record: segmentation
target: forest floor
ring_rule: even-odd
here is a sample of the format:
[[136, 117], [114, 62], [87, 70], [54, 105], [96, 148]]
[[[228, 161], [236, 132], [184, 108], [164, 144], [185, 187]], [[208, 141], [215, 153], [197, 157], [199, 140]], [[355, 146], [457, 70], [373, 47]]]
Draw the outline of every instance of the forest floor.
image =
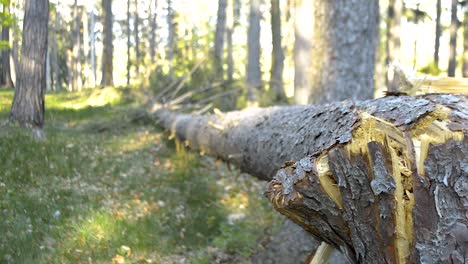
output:
[[[0, 133], [0, 263], [248, 263], [250, 255], [257, 250], [263, 239], [279, 228], [282, 217], [273, 210], [262, 194], [265, 183], [237, 171], [214, 159], [187, 152], [172, 141], [167, 140], [167, 135], [152, 122], [133, 118], [141, 110], [139, 103], [142, 95], [131, 89], [104, 88], [75, 93], [55, 92], [46, 94], [46, 141], [33, 140], [29, 133], [14, 127], [1, 127]], [[6, 122], [13, 95], [13, 90], [0, 90], [0, 123]]]

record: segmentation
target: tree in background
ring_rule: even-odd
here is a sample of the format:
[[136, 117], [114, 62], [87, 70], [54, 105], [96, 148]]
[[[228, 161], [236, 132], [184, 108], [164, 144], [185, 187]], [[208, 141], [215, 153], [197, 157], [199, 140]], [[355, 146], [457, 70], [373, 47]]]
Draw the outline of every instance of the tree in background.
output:
[[350, 2], [350, 1], [342, 0], [338, 1], [314, 1], [313, 46], [311, 53], [310, 80], [311, 84], [311, 95], [308, 101], [313, 104], [322, 104], [327, 102], [338, 101], [347, 99], [360, 100], [368, 99], [373, 97], [374, 85], [375, 52], [377, 37], [378, 5], [375, 1], [362, 0]]
[[223, 62], [224, 40], [226, 29], [226, 18], [227, 0], [218, 0], [217, 22], [216, 25], [214, 45], [213, 58], [213, 62], [214, 78], [217, 80], [223, 80], [224, 78]]
[[157, 13], [158, 1], [154, 0], [154, 11], [151, 7], [152, 1], [150, 1], [150, 46], [149, 44], [150, 50], [150, 55], [151, 63], [155, 64], [156, 60], [156, 53], [157, 55], [156, 46], [156, 42], [157, 18]]
[[436, 25], [435, 32], [435, 37], [434, 56], [434, 63], [437, 68], [438, 68], [439, 62], [439, 55], [440, 41], [440, 37], [442, 33], [441, 21], [441, 13], [442, 9], [441, 4], [441, 0], [437, 0], [436, 7], [436, 16], [435, 27]]
[[226, 31], [227, 53], [227, 79], [229, 82], [233, 82], [234, 68], [235, 63], [233, 55], [233, 35], [236, 27], [239, 26], [239, 22], [241, 5], [241, 0], [229, 0], [229, 8], [230, 14], [228, 17], [228, 25]]
[[168, 32], [166, 61], [167, 59], [169, 66], [169, 75], [170, 79], [174, 79], [174, 70], [173, 59], [174, 55], [175, 35], [176, 35], [174, 21], [174, 12], [172, 6], [172, 0], [168, 0], [167, 3], [167, 20]]
[[[387, 55], [386, 62], [387, 65], [395, 61], [399, 61], [400, 55], [401, 39], [400, 41], [401, 29], [400, 25], [401, 23], [401, 16], [403, 8], [403, 0], [390, 0], [389, 3], [387, 16], [387, 34], [386, 51]], [[392, 74], [387, 74], [387, 85], [388, 91], [397, 91], [398, 87], [397, 86], [398, 81], [394, 78], [398, 78]]]
[[130, 84], [131, 74], [131, 31], [130, 23], [131, 15], [130, 10], [131, 4], [131, 0], [127, 0], [127, 45], [127, 86], [131, 85]]
[[44, 96], [46, 81], [45, 71], [47, 47], [49, 8], [49, 4], [48, 0], [26, 0], [23, 27], [23, 36], [21, 50], [21, 55], [19, 69], [17, 76], [15, 93], [12, 106], [10, 113], [10, 120], [18, 123], [23, 126], [35, 128], [42, 128], [44, 121]]
[[247, 40], [247, 55], [246, 78], [247, 96], [247, 100], [251, 103], [255, 103], [257, 100], [257, 91], [262, 85], [260, 63], [260, 54], [261, 50], [260, 43], [260, 26], [261, 14], [260, 7], [263, 1], [259, 0], [250, 0], [250, 5], [249, 20]]
[[456, 54], [457, 38], [457, 34], [459, 26], [459, 22], [457, 16], [458, 4], [458, 0], [452, 0], [451, 9], [451, 15], [450, 36], [450, 48], [449, 57], [448, 76], [450, 77], [454, 77], [455, 75], [457, 61], [456, 60], [457, 52]]
[[467, 9], [468, 1], [462, 1], [461, 3], [463, 7], [463, 11], [464, 16], [463, 21], [463, 56], [462, 71], [462, 75], [464, 78], [468, 77], [468, 11]]
[[136, 58], [135, 59], [136, 75], [137, 79], [139, 77], [140, 69], [140, 62], [141, 57], [140, 48], [140, 34], [139, 30], [140, 20], [138, 12], [138, 0], [135, 0], [134, 6], [135, 5], [134, 23], [134, 27], [135, 47], [135, 54]]
[[272, 42], [272, 64], [271, 68], [270, 89], [274, 96], [274, 102], [287, 102], [287, 100], [283, 85], [284, 52], [282, 46], [281, 21], [280, 0], [271, 0], [271, 20]]
[[10, 36], [10, 25], [12, 22], [12, 20], [9, 9], [10, 7], [10, 0], [7, 0], [3, 5], [3, 9], [1, 17], [2, 18], [2, 22], [1, 41], [3, 42], [1, 54], [2, 61], [1, 64], [1, 68], [0, 85], [6, 87], [13, 88], [13, 82], [11, 76], [10, 53], [9, 43], [10, 39], [9, 34]]
[[313, 8], [313, 0], [298, 0], [296, 5], [295, 26], [294, 58], [294, 70], [295, 74], [294, 79], [294, 98], [295, 104], [307, 104], [311, 95], [311, 89], [310, 70], [312, 57], [311, 56], [312, 42], [313, 30], [314, 16], [310, 13]]
[[102, 66], [102, 77], [101, 86], [113, 86], [113, 27], [112, 0], [102, 0], [103, 18], [103, 43]]

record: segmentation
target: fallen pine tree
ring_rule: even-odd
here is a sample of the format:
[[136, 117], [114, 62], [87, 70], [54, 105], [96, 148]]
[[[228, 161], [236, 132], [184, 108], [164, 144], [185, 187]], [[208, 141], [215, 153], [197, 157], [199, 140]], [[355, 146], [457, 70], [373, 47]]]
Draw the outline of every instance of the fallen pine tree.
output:
[[163, 107], [153, 112], [161, 125], [192, 149], [218, 157], [261, 179], [271, 180], [265, 193], [277, 210], [301, 226], [311, 234], [343, 252], [351, 262], [368, 263], [464, 263], [468, 258], [468, 99], [467, 95], [430, 94], [416, 97], [406, 96], [391, 96], [359, 103], [344, 102], [322, 106], [298, 106], [261, 108], [210, 115], [194, 115], [171, 112]]

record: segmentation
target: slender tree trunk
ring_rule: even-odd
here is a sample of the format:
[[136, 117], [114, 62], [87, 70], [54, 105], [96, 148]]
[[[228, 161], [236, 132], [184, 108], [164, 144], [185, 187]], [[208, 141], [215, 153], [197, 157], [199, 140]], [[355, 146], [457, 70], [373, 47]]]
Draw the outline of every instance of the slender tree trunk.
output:
[[26, 0], [23, 27], [23, 32], [21, 58], [19, 69], [16, 76], [16, 88], [12, 106], [10, 113], [10, 120], [18, 122], [23, 126], [37, 128], [42, 128], [44, 121], [44, 94], [46, 82], [45, 69], [47, 46], [48, 27], [49, 3], [47, 0]]
[[[2, 82], [1, 84], [2, 86], [11, 88], [13, 87], [13, 83], [11, 75], [10, 56], [10, 49], [8, 45], [8, 48], [3, 49], [1, 53], [2, 58], [1, 77]], [[6, 24], [2, 25], [1, 40], [9, 44], [10, 42], [10, 26]], [[4, 4], [3, 8], [3, 12], [5, 13], [9, 13], [9, 2], [8, 4]]]
[[207, 154], [217, 156], [236, 165], [242, 170], [262, 179], [273, 179], [268, 185], [266, 195], [277, 210], [299, 224], [310, 233], [343, 252], [352, 263], [465, 263], [468, 230], [466, 226], [466, 206], [468, 200], [464, 186], [468, 184], [467, 171], [463, 168], [468, 162], [468, 109], [468, 98], [463, 95], [438, 95], [430, 94], [419, 97], [401, 96], [390, 96], [356, 104], [349, 102], [335, 103], [324, 106], [298, 106], [265, 108], [205, 116], [172, 113], [163, 108], [155, 113], [162, 126], [170, 130], [181, 142], [185, 142], [192, 150], [200, 150]]
[[[400, 50], [401, 42], [400, 38], [401, 34], [401, 15], [403, 8], [403, 0], [390, 0], [388, 8], [387, 29], [387, 37], [386, 50], [387, 54], [386, 63], [388, 65], [395, 61], [399, 61], [400, 57]], [[391, 71], [387, 76], [387, 87], [388, 91], [394, 92], [398, 91], [398, 84], [399, 80], [395, 79], [397, 78]]]
[[58, 52], [57, 37], [57, 33], [60, 26], [59, 15], [57, 9], [55, 9], [53, 13], [53, 19], [54, 19], [52, 28], [51, 29], [50, 39], [51, 43], [51, 49], [50, 47], [51, 52], [50, 57], [51, 55], [51, 66], [53, 81], [53, 87], [52, 89], [56, 90], [60, 90], [61, 88], [61, 82], [59, 74]]
[[74, 29], [73, 32], [73, 48], [72, 77], [72, 90], [76, 91], [80, 91], [82, 88], [80, 60], [80, 23], [81, 20], [79, 15], [78, 4], [77, 0], [74, 1], [73, 12]]
[[127, 0], [127, 86], [131, 85], [130, 84], [131, 74], [131, 30], [130, 19], [131, 15], [130, 10], [131, 4], [131, 0]]
[[311, 56], [313, 30], [314, 16], [312, 15], [313, 11], [313, 0], [298, 0], [296, 4], [295, 12], [295, 31], [294, 54], [294, 98], [295, 104], [299, 104], [301, 105], [308, 104], [311, 96], [311, 87], [310, 72], [311, 62], [313, 59]]
[[227, 80], [232, 83], [233, 79], [234, 71], [234, 67], [235, 61], [234, 63], [233, 48], [233, 36], [235, 29], [239, 23], [240, 9], [241, 4], [239, 0], [229, 0], [229, 6], [228, 10], [230, 11], [228, 26], [226, 30], [227, 52]]
[[217, 18], [216, 29], [214, 39], [213, 65], [214, 75], [215, 79], [220, 80], [224, 79], [223, 60], [224, 42], [224, 38], [226, 30], [226, 18], [227, 0], [218, 0], [218, 5]]
[[102, 0], [103, 18], [104, 18], [103, 25], [103, 43], [102, 66], [102, 77], [101, 86], [112, 86], [113, 84], [113, 25], [112, 0]]
[[454, 77], [455, 75], [456, 67], [457, 63], [456, 59], [457, 55], [456, 49], [457, 45], [457, 35], [459, 24], [459, 22], [457, 16], [458, 4], [458, 0], [452, 0], [451, 11], [451, 15], [450, 36], [450, 46], [449, 57], [448, 76], [450, 77]]
[[468, 77], [468, 11], [464, 11], [463, 30], [463, 56], [462, 75], [465, 79], [466, 78]]
[[314, 3], [313, 46], [311, 53], [312, 60], [310, 69], [311, 93], [310, 102], [317, 104], [348, 99], [361, 100], [372, 98], [374, 90], [374, 80], [376, 36], [375, 32], [379, 15], [377, 2], [365, 0], [353, 1], [341, 0], [339, 1], [315, 1]]
[[52, 89], [52, 84], [51, 67], [51, 61], [50, 57], [51, 49], [52, 48], [48, 47], [46, 55], [46, 66], [45, 64], [46, 72], [46, 89], [47, 91]]
[[96, 87], [97, 79], [97, 70], [96, 61], [95, 42], [95, 17], [94, 10], [91, 11], [90, 26], [90, 57], [92, 76], [92, 87]]
[[139, 77], [140, 69], [140, 56], [141, 58], [140, 51], [140, 46], [139, 27], [140, 21], [138, 11], [138, 0], [135, 0], [135, 5], [134, 24], [135, 50], [135, 54], [136, 58], [135, 63], [136, 68], [135, 69], [137, 78]]
[[272, 41], [272, 62], [271, 71], [270, 88], [274, 95], [274, 102], [287, 102], [287, 100], [283, 85], [284, 52], [282, 46], [281, 21], [280, 0], [271, 0], [271, 19]]
[[83, 39], [82, 43], [83, 47], [82, 51], [83, 55], [83, 73], [85, 79], [84, 82], [86, 88], [88, 88], [93, 87], [92, 83], [93, 83], [89, 60], [90, 52], [90, 43], [88, 17], [88, 11], [85, 6], [83, 6], [82, 13], [82, 19], [83, 35]]
[[436, 19], [435, 24], [436, 22], [435, 34], [435, 38], [434, 57], [434, 63], [437, 68], [439, 65], [439, 55], [440, 41], [440, 37], [442, 32], [441, 21], [441, 10], [442, 12], [441, 4], [441, 0], [437, 0], [436, 9]]
[[150, 40], [150, 51], [151, 63], [154, 64], [156, 60], [156, 40], [157, 20], [157, 14], [158, 0], [154, 0], [154, 11], [150, 13], [150, 19], [151, 17], [150, 25], [151, 23]]
[[174, 77], [173, 60], [175, 40], [175, 36], [174, 17], [172, 6], [172, 0], [167, 0], [167, 13], [168, 33], [168, 38], [167, 55], [167, 59], [169, 66], [169, 76], [172, 80]]
[[246, 78], [247, 96], [247, 100], [251, 103], [255, 103], [258, 99], [258, 93], [262, 86], [262, 75], [260, 65], [260, 55], [261, 51], [260, 42], [260, 26], [261, 14], [260, 7], [262, 3], [262, 0], [250, 0], [250, 5], [249, 22], [247, 40], [247, 55]]

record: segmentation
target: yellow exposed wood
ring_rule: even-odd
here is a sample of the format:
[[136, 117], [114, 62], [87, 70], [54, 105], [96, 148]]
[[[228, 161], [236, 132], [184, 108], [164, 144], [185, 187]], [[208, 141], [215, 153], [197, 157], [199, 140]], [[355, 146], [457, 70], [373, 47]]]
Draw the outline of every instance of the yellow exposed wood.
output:
[[328, 195], [338, 206], [341, 210], [343, 208], [343, 204], [341, 194], [339, 188], [336, 183], [334, 179], [328, 163], [328, 155], [324, 155], [316, 160], [316, 167], [318, 172], [318, 176], [321, 185], [323, 189]]
[[324, 242], [321, 243], [321, 244], [316, 251], [316, 252], [312, 260], [311, 260], [309, 264], [326, 264], [330, 262], [328, 261], [331, 255], [335, 249], [330, 245]]

